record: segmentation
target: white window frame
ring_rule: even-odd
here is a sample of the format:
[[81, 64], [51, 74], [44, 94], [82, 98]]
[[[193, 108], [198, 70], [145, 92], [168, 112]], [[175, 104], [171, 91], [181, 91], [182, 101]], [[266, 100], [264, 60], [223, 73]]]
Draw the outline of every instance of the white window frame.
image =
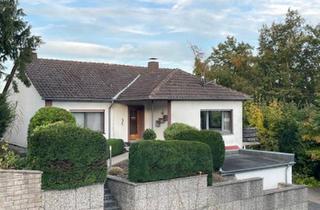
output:
[[[222, 109], [224, 110], [216, 109], [204, 109], [200, 110], [200, 129], [205, 130], [214, 130], [219, 132], [224, 135], [228, 135], [233, 134], [233, 110], [231, 109]], [[210, 129], [209, 126], [209, 112], [222, 112], [221, 117], [222, 117], [221, 122], [221, 130], [215, 129]], [[231, 130], [230, 131], [225, 129], [224, 126], [224, 116], [225, 112], [230, 112], [230, 117], [231, 123], [230, 121], [231, 126]], [[201, 128], [201, 112], [206, 112], [206, 128], [204, 129]]]
[[87, 126], [86, 117], [87, 119], [86, 114], [87, 113], [101, 113], [102, 115], [102, 121], [101, 119], [102, 126], [101, 124], [102, 131], [96, 131], [98, 132], [102, 132], [100, 133], [105, 134], [105, 110], [101, 109], [75, 109], [71, 110], [68, 110], [72, 113], [83, 113], [84, 115], [84, 128], [88, 128]]

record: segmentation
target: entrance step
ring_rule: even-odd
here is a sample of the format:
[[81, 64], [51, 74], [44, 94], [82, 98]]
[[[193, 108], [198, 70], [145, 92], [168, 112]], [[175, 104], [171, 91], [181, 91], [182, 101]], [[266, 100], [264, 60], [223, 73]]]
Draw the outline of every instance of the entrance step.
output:
[[109, 189], [108, 188], [106, 183], [104, 186], [104, 209], [107, 210], [121, 210], [121, 209], [116, 200]]

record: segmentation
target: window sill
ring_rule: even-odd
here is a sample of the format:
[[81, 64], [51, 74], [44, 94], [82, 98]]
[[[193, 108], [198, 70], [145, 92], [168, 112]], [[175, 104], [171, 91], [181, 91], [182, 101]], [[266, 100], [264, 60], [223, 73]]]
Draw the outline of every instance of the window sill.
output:
[[200, 129], [203, 130], [209, 130], [218, 132], [222, 135], [225, 136], [230, 135], [234, 135], [234, 133], [232, 132], [223, 131], [214, 129]]

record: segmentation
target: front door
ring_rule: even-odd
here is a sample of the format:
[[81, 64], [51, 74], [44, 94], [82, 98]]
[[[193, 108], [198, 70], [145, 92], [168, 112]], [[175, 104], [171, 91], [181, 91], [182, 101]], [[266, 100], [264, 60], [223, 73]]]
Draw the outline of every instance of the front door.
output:
[[129, 121], [129, 140], [137, 140], [142, 139], [142, 135], [144, 130], [144, 107], [142, 106], [129, 106], [128, 108], [129, 118], [128, 123]]

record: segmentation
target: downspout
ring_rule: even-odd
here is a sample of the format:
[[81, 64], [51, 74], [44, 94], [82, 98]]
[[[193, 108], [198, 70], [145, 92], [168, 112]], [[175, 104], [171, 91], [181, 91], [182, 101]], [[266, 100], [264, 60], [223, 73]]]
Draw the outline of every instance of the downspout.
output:
[[108, 139], [112, 138], [111, 137], [111, 109], [115, 101], [119, 96], [133, 84], [141, 75], [140, 74], [132, 80], [126, 87], [121, 90], [113, 97], [112, 98], [110, 106], [108, 108]]
[[286, 166], [285, 173], [285, 184], [288, 184], [288, 177], [287, 179], [288, 175], [288, 170], [290, 165], [289, 164]]
[[153, 114], [154, 110], [153, 104], [154, 106], [153, 102], [154, 102], [152, 99], [151, 104], [151, 114], [152, 126], [151, 126], [153, 130], [154, 128], [154, 112]]

